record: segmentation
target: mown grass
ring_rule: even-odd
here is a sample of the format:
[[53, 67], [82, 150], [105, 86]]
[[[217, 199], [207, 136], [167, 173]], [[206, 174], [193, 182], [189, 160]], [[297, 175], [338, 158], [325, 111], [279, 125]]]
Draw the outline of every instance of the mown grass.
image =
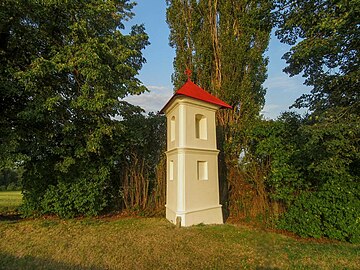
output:
[[[0, 269], [184, 269], [359, 269], [360, 261], [360, 245], [327, 241], [301, 240], [283, 235], [232, 224], [212, 226], [206, 226], [202, 225], [178, 229], [163, 218], [137, 218], [121, 217], [62, 220], [54, 218], [27, 220], [12, 219], [11, 216], [3, 215], [0, 221]], [[17, 192], [0, 192], [0, 209], [15, 210], [21, 202], [21, 194]]]
[[22, 201], [22, 195], [20, 191], [0, 191], [0, 214], [12, 213], [17, 211], [18, 207], [21, 205]]
[[325, 242], [321, 243], [311, 240], [299, 240], [286, 236], [236, 225], [198, 226], [177, 229], [163, 218], [119, 218], [108, 219], [80, 219], [75, 220], [43, 219], [0, 222], [0, 269], [359, 269], [360, 255], [360, 245], [335, 242]]

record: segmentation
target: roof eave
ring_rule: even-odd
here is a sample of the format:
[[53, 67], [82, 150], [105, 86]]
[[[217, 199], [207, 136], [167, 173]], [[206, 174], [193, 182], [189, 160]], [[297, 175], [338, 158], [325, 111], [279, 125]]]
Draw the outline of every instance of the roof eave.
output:
[[220, 104], [212, 102], [207, 101], [193, 97], [181, 94], [179, 94], [175, 93], [165, 105], [159, 112], [160, 114], [164, 114], [166, 110], [175, 98], [179, 96], [183, 96], [197, 100], [207, 103], [219, 106], [219, 109], [232, 109], [232, 106], [229, 105], [224, 102], [224, 104]]

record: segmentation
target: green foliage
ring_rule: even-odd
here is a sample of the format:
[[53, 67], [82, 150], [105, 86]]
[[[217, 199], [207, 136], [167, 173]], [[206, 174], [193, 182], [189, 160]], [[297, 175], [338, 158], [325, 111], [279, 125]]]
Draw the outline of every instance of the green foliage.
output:
[[329, 108], [346, 107], [349, 112], [359, 112], [359, 70], [359, 48], [358, 44], [359, 34], [358, 22], [360, 18], [359, 0], [344, 1], [340, 0], [311, 0], [307, 1], [285, 0], [278, 0], [277, 5], [277, 13], [278, 27], [277, 34], [281, 41], [293, 45], [290, 51], [283, 56], [289, 65], [285, 68], [286, 72], [292, 76], [303, 72], [303, 76], [307, 78], [306, 84], [314, 87], [310, 95], [303, 95], [296, 103], [297, 107], [308, 107], [315, 112], [321, 112]]
[[106, 194], [106, 189], [105, 182], [95, 178], [90, 181], [87, 179], [80, 179], [71, 183], [66, 183], [60, 182], [55, 186], [48, 187], [44, 196], [41, 201], [42, 210], [41, 214], [55, 214], [64, 218], [69, 218], [81, 215], [91, 216], [98, 215], [107, 206], [108, 202]]
[[269, 121], [263, 120], [251, 129], [248, 135], [249, 142], [249, 147], [246, 149], [247, 153], [240, 163], [245, 171], [255, 163], [266, 172], [264, 182], [266, 189], [270, 199], [280, 201], [287, 205], [291, 203], [298, 191], [306, 187], [307, 183], [302, 174], [301, 168], [298, 163], [302, 159], [304, 154], [301, 150], [301, 145], [304, 140], [299, 132], [303, 120], [297, 115], [293, 113], [285, 113], [276, 121], [271, 120]]
[[[306, 139], [301, 149], [304, 154], [300, 169], [304, 172], [303, 176], [311, 188], [304, 190], [291, 206], [280, 222], [280, 226], [295, 232], [303, 236], [319, 237], [324, 236], [334, 239], [356, 242], [360, 242], [360, 227], [358, 210], [360, 206], [359, 164], [360, 160], [359, 151], [360, 126], [356, 115], [345, 117], [334, 118], [330, 116], [328, 119], [318, 118], [314, 120], [310, 118], [308, 123], [302, 126], [301, 131]], [[323, 117], [328, 115], [324, 113]]]
[[118, 156], [116, 168], [117, 174], [121, 179], [112, 185], [116, 190], [120, 192], [118, 199], [127, 209], [136, 210], [144, 210], [158, 207], [155, 202], [158, 198], [155, 198], [158, 189], [165, 189], [164, 175], [158, 175], [158, 167], [161, 166], [164, 159], [164, 153], [166, 149], [166, 119], [164, 115], [150, 113], [146, 116], [136, 109], [131, 113], [125, 114], [122, 123], [124, 127], [124, 132], [119, 139], [125, 143], [125, 147], [120, 156]]
[[359, 116], [354, 114], [348, 115], [335, 115], [334, 117], [330, 110], [328, 113], [323, 113], [321, 117], [311, 116], [307, 124], [302, 128], [307, 140], [303, 150], [307, 153], [307, 161], [306, 165], [308, 170], [308, 177], [314, 179], [313, 184], [318, 186], [334, 178], [345, 179], [349, 177], [358, 181], [360, 176], [358, 165], [360, 161], [360, 133]]
[[0, 191], [12, 191], [21, 190], [21, 180], [23, 171], [22, 168], [14, 169], [5, 169], [7, 168], [0, 170]]
[[337, 179], [335, 178], [322, 186], [318, 191], [312, 192], [304, 192], [296, 199], [294, 203], [284, 215], [279, 224], [280, 228], [292, 231], [304, 237], [314, 237], [318, 238], [323, 236], [334, 239], [356, 243], [360, 243], [360, 217], [359, 213], [360, 205], [360, 187], [358, 183], [349, 179]]
[[59, 166], [60, 174], [45, 175], [46, 163], [43, 168], [39, 166], [35, 169], [42, 172], [33, 177], [34, 181], [26, 181], [26, 186], [22, 213], [26, 216], [30, 215], [55, 214], [61, 217], [68, 218], [76, 216], [88, 216], [97, 215], [105, 211], [118, 210], [125, 208], [132, 210], [145, 210], [157, 206], [152, 204], [158, 187], [157, 178], [157, 167], [164, 151], [166, 139], [165, 117], [161, 115], [150, 114], [146, 116], [142, 114], [142, 109], [123, 102], [123, 119], [118, 122], [118, 128], [113, 134], [112, 146], [106, 149], [110, 151], [103, 162], [93, 161], [92, 165], [77, 159], [64, 160]]
[[[121, 99], [130, 94], [138, 94], [146, 90], [136, 77], [144, 62], [141, 51], [149, 42], [143, 26], [134, 25], [129, 34], [122, 34], [123, 26], [122, 22], [132, 16], [131, 10], [134, 5], [127, 0], [113, 1], [23, 1], [7, 0], [0, 3], [0, 32], [1, 36], [0, 53], [1, 126], [1, 147], [6, 150], [1, 158], [3, 164], [9, 164], [9, 160], [23, 161], [25, 171], [23, 177], [24, 199], [24, 207], [26, 214], [43, 212], [42, 206], [47, 206], [46, 210], [65, 215], [59, 208], [67, 191], [75, 190], [73, 196], [69, 194], [73, 212], [67, 214], [96, 214], [103, 208], [107, 201], [106, 197], [98, 199], [104, 191], [99, 186], [106, 187], [110, 185], [115, 163], [114, 156], [119, 155], [125, 143], [116, 140], [123, 131], [123, 126], [112, 117], [122, 114], [123, 104]], [[80, 191], [80, 183], [88, 185], [89, 192], [83, 189], [84, 195], [83, 199], [75, 200]], [[55, 200], [41, 205], [42, 198], [50, 200], [50, 193], [59, 204], [55, 207]], [[55, 195], [54, 187], [60, 188]]]
[[229, 121], [229, 125], [235, 124], [230, 128], [235, 129], [239, 121], [247, 123], [257, 117], [264, 103], [265, 90], [262, 85], [266, 78], [267, 59], [262, 56], [268, 45], [272, 23], [272, 18], [270, 12], [272, 5], [271, 1], [229, 1], [190, 1], [168, 0], [167, 19], [170, 29], [170, 44], [176, 51], [173, 79], [174, 84], [177, 88], [184, 83], [186, 79], [184, 72], [187, 67], [193, 70], [192, 79], [206, 90], [214, 94], [234, 107], [235, 120]]
[[263, 121], [253, 129], [249, 137], [251, 141], [248, 153], [240, 162], [246, 171], [255, 163], [266, 172], [263, 180], [267, 195], [270, 200], [282, 203], [286, 207], [286, 211], [280, 218], [277, 225], [281, 228], [289, 230], [305, 237], [325, 237], [344, 241], [359, 242], [360, 228], [358, 210], [360, 206], [359, 163], [359, 149], [360, 127], [356, 115], [349, 116], [345, 119], [343, 117], [325, 119], [318, 117], [308, 116], [303, 119], [293, 113], [285, 113], [275, 121]]
[[359, 242], [359, 217], [356, 212], [359, 208], [360, 153], [359, 140], [360, 136], [359, 63], [359, 49], [358, 42], [360, 31], [357, 23], [360, 17], [359, 1], [319, 0], [302, 1], [288, 0], [278, 0], [275, 12], [278, 24], [277, 34], [281, 41], [294, 46], [283, 56], [289, 65], [284, 70], [291, 76], [302, 73], [306, 79], [305, 83], [313, 88], [310, 94], [304, 95], [295, 102], [294, 107], [308, 107], [312, 113], [306, 117], [298, 131], [303, 140], [298, 149], [304, 154], [294, 159], [295, 165], [307, 185], [296, 199], [280, 222], [281, 226], [302, 235], [317, 237], [324, 236], [335, 239]]
[[146, 167], [151, 175], [150, 178], [155, 179], [155, 168], [159, 162], [161, 157], [164, 153], [164, 150], [166, 146], [166, 117], [163, 115], [150, 113], [146, 116], [140, 113], [135, 113], [126, 116], [122, 122], [126, 131], [123, 139], [126, 143], [126, 149], [123, 156], [126, 160], [132, 155], [142, 156], [146, 163]]
[[271, 29], [273, 24], [271, 12], [273, 2], [266, 0], [235, 1], [229, 0], [213, 1], [199, 0], [167, 0], [167, 20], [170, 30], [170, 44], [176, 51], [174, 62], [174, 73], [172, 77], [175, 87], [182, 85], [186, 81], [185, 69], [189, 68], [193, 71], [191, 79], [204, 89], [223, 100], [232, 106], [233, 110], [222, 110], [217, 113], [217, 146], [221, 150], [219, 171], [221, 196], [221, 203], [225, 208], [229, 203], [228, 196], [235, 204], [239, 199], [241, 191], [241, 183], [244, 179], [239, 175], [238, 160], [239, 156], [248, 146], [247, 130], [256, 125], [261, 110], [264, 104], [265, 90], [262, 84], [267, 77], [266, 70], [268, 61], [264, 54], [269, 42]]

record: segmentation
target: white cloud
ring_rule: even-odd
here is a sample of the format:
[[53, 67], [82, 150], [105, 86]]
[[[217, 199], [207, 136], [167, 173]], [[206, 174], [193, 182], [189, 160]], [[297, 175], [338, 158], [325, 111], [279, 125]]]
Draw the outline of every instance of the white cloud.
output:
[[274, 90], [279, 91], [283, 93], [292, 93], [292, 92], [296, 93], [300, 91], [303, 92], [307, 87], [303, 85], [302, 79], [299, 77], [290, 77], [284, 73], [279, 76], [273, 77], [268, 78], [265, 82], [264, 85], [269, 90]]
[[162, 91], [166, 90], [165, 91], [169, 90], [169, 88], [164, 86], [160, 86], [146, 85], [146, 86], [150, 91], [153, 90], [158, 91]]
[[264, 106], [263, 111], [268, 113], [269, 111], [281, 108], [281, 106], [277, 104], [268, 104]]
[[[309, 88], [301, 84], [298, 79], [290, 78], [286, 75], [282, 75], [276, 77], [270, 78], [265, 82], [265, 86], [268, 90], [266, 96], [266, 103], [261, 113], [268, 119], [276, 119], [282, 112], [287, 111], [294, 101], [304, 93], [308, 92]], [[159, 112], [172, 96], [173, 92], [171, 86], [155, 85], [146, 85], [150, 92], [146, 92], [140, 95], [128, 96], [124, 100], [134, 105], [140, 106], [147, 112]], [[301, 113], [304, 111], [297, 111]]]
[[276, 119], [283, 110], [284, 112], [284, 107], [278, 104], [265, 104], [265, 105], [261, 113], [267, 119]]
[[140, 95], [129, 96], [124, 99], [126, 101], [130, 103], [131, 104], [139, 106], [144, 109], [147, 113], [150, 112], [156, 112], [161, 110], [165, 104], [166, 104], [173, 94], [173, 92], [169, 87], [161, 86], [150, 86], [152, 85], [146, 87], [150, 90], [150, 92], [146, 92]]
[[[289, 111], [289, 107], [295, 102], [295, 100], [305, 93], [309, 93], [310, 87], [303, 85], [303, 78], [299, 76], [291, 77], [287, 77], [289, 76], [283, 73], [277, 76], [270, 77], [265, 81], [264, 85], [267, 89], [266, 98], [265, 96], [266, 102], [264, 108], [261, 113], [267, 118], [276, 119], [281, 113], [285, 111]], [[304, 113], [306, 110], [294, 110], [300, 113]]]
[[276, 104], [265, 104], [264, 108], [263, 109], [260, 113], [264, 116], [265, 119], [275, 119], [279, 117], [283, 112], [288, 111], [292, 111], [302, 115], [306, 114], [308, 111], [308, 110], [304, 108], [302, 109], [294, 109], [296, 108], [289, 109], [289, 108], [282, 105]]

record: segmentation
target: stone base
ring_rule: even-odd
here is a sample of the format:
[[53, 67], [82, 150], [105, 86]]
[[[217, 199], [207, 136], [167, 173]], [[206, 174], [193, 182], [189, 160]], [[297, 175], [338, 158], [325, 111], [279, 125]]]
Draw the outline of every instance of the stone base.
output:
[[203, 209], [190, 210], [184, 211], [175, 211], [166, 206], [166, 217], [171, 223], [176, 224], [177, 217], [181, 217], [181, 226], [185, 227], [200, 224], [223, 224], [223, 219], [221, 205]]

